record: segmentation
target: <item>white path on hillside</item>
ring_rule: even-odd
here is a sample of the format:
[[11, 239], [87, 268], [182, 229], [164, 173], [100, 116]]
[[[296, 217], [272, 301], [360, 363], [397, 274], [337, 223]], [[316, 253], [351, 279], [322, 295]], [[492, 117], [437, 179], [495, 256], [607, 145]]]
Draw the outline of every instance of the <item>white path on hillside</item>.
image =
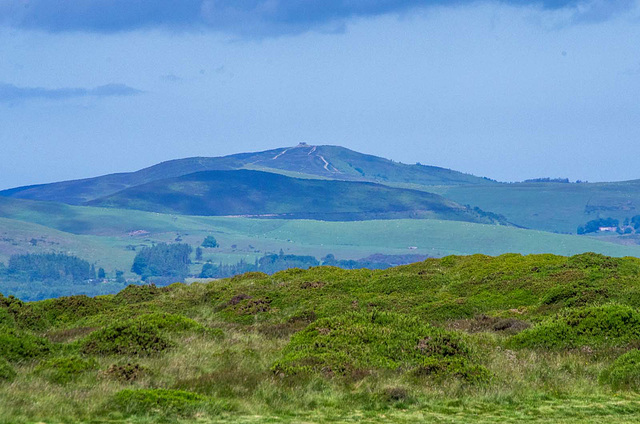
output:
[[328, 163], [322, 155], [317, 155], [324, 163], [324, 169], [328, 171], [329, 172], [331, 172], [328, 167], [329, 165], [329, 161]]
[[272, 160], [276, 160], [277, 159], [281, 156], [285, 154], [289, 149], [286, 149], [284, 150], [280, 153], [273, 157]]

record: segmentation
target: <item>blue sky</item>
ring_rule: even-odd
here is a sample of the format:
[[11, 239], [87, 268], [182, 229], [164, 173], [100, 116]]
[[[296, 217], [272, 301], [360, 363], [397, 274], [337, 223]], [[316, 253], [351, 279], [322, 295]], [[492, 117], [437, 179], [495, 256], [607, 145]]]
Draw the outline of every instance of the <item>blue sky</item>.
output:
[[640, 4], [638, 0], [528, 1], [349, 0], [0, 0], [0, 188], [134, 170], [168, 159], [193, 156], [213, 156], [293, 145], [303, 141], [313, 144], [336, 144], [407, 163], [432, 164], [507, 181], [546, 176], [596, 181], [640, 178], [640, 65]]

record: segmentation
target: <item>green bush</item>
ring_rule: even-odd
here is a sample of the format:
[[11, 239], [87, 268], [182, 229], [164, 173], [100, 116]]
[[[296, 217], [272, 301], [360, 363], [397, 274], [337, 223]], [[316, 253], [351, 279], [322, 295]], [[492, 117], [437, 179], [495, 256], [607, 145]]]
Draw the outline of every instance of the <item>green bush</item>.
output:
[[171, 414], [186, 416], [190, 415], [194, 415], [198, 412], [210, 410], [211, 405], [207, 397], [194, 393], [180, 390], [160, 389], [125, 389], [115, 394], [114, 401], [115, 405], [121, 410], [130, 415], [162, 414], [166, 415]]
[[17, 329], [4, 326], [0, 326], [0, 356], [10, 361], [16, 361], [35, 358], [46, 354], [50, 352], [52, 348], [51, 343], [46, 339], [32, 335], [28, 333]]
[[567, 307], [577, 307], [592, 304], [599, 301], [608, 299], [608, 291], [606, 287], [590, 287], [585, 283], [582, 284], [574, 283], [569, 285], [559, 285], [548, 290], [541, 300], [542, 305], [559, 305]]
[[168, 340], [161, 330], [155, 325], [148, 323], [143, 320], [138, 319], [115, 324], [94, 332], [87, 336], [82, 343], [82, 352], [88, 354], [96, 354], [107, 355], [111, 354], [132, 355], [151, 355], [165, 350], [173, 346], [172, 342]]
[[9, 313], [8, 308], [6, 308], [0, 307], [0, 326], [13, 327], [15, 327], [15, 322], [13, 316]]
[[544, 348], [573, 348], [583, 346], [599, 347], [610, 346], [622, 346], [640, 338], [640, 313], [629, 306], [611, 304], [597, 307], [588, 307], [577, 309], [570, 309], [534, 327], [521, 332], [510, 339], [509, 345], [513, 347]]
[[170, 313], [151, 313], [136, 317], [133, 321], [151, 325], [161, 330], [174, 331], [178, 332], [181, 331], [187, 331], [204, 330], [203, 326], [197, 322], [184, 316]]
[[426, 357], [422, 362], [414, 371], [414, 375], [419, 376], [431, 376], [439, 378], [445, 378], [454, 376], [470, 382], [474, 382], [479, 383], [488, 381], [491, 376], [490, 372], [483, 366], [472, 364], [467, 358], [461, 357], [450, 357], [446, 358]]
[[90, 360], [75, 356], [71, 356], [69, 357], [65, 357], [53, 358], [40, 363], [35, 370], [37, 373], [45, 377], [49, 381], [60, 384], [65, 384], [74, 380], [85, 372], [96, 368], [97, 364], [95, 360]]
[[611, 366], [601, 372], [599, 379], [600, 383], [605, 384], [609, 384], [615, 390], [625, 389], [629, 390], [640, 391], [640, 350], [635, 349], [624, 354], [617, 358]]
[[172, 290], [170, 287], [158, 287], [154, 284], [150, 284], [146, 285], [129, 285], [114, 296], [115, 300], [120, 303], [131, 304], [146, 302], [152, 300], [161, 294], [166, 293]]
[[10, 364], [4, 358], [0, 357], [0, 383], [4, 382], [11, 381], [15, 378], [17, 374], [16, 372]]
[[[271, 368], [277, 374], [290, 375], [304, 373], [320, 373], [330, 376], [334, 375], [349, 376], [362, 375], [374, 369], [403, 370], [416, 369], [426, 364], [432, 365], [439, 361], [445, 361], [455, 358], [468, 359], [472, 356], [470, 348], [461, 335], [425, 324], [417, 318], [389, 312], [354, 312], [332, 318], [321, 319], [311, 324], [304, 330], [294, 335], [289, 344], [284, 350], [283, 358]], [[449, 364], [444, 363], [440, 369], [444, 374], [456, 364], [461, 367], [461, 363], [453, 362]], [[448, 375], [467, 376], [463, 372]]]

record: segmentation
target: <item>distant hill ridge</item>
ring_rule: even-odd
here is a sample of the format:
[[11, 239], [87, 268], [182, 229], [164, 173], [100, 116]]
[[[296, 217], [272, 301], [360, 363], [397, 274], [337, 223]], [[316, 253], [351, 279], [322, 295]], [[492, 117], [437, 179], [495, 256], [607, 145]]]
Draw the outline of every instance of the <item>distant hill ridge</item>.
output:
[[402, 164], [386, 159], [353, 151], [343, 147], [326, 145], [316, 146], [301, 144], [297, 146], [252, 153], [243, 153], [220, 157], [197, 157], [167, 161], [135, 172], [111, 174], [92, 178], [21, 187], [0, 191], [0, 196], [36, 200], [53, 201], [76, 205], [81, 205], [97, 199], [112, 195], [122, 190], [163, 179], [179, 177], [197, 172], [248, 169], [287, 174], [302, 177], [405, 184], [415, 184], [429, 186], [485, 185], [496, 183], [490, 180], [451, 170], [432, 166]]
[[213, 216], [236, 216], [299, 219], [350, 220], [404, 218], [433, 218], [473, 222], [494, 223], [494, 219], [462, 206], [441, 196], [422, 191], [396, 188], [374, 183], [353, 181], [301, 179], [273, 173], [249, 170], [233, 170], [229, 171], [203, 171], [177, 177], [158, 180], [126, 189], [112, 195], [90, 201], [85, 205], [188, 215]]

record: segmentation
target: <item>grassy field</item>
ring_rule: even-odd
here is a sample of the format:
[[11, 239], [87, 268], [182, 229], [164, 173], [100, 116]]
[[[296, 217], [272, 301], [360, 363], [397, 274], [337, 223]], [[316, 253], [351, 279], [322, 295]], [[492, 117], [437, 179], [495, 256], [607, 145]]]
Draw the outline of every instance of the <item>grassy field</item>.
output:
[[[467, 254], [480, 253], [496, 255], [508, 252], [523, 253], [550, 253], [568, 255], [589, 251], [615, 256], [640, 256], [640, 246], [634, 245], [624, 246], [589, 237], [564, 235], [499, 226], [437, 220], [386, 220], [347, 222], [331, 222], [304, 220], [288, 220], [182, 216], [116, 209], [72, 206], [52, 203], [0, 198], [0, 262], [6, 262], [12, 253], [37, 252], [55, 250], [77, 255], [110, 271], [117, 269], [128, 271], [135, 255], [132, 249], [158, 242], [173, 242], [177, 240], [198, 246], [207, 235], [214, 235], [222, 247], [215, 249], [205, 249], [204, 260], [226, 263], [235, 263], [241, 259], [251, 261], [267, 253], [277, 252], [281, 249], [287, 253], [312, 255], [319, 258], [331, 252], [340, 259], [358, 259], [374, 253], [395, 254], [417, 253], [439, 257], [451, 254]], [[42, 240], [32, 247], [31, 239]]]
[[429, 187], [424, 189], [444, 196], [462, 204], [470, 204], [486, 210], [505, 215], [510, 222], [529, 228], [555, 232], [576, 234], [577, 227], [593, 219], [611, 217], [622, 220], [640, 214], [640, 180], [626, 182], [575, 184], [547, 183], [529, 183], [503, 184], [469, 187]]
[[640, 313], [640, 259], [617, 259], [589, 253], [572, 257], [509, 254], [494, 258], [480, 255], [438, 259], [382, 271], [346, 271], [328, 267], [285, 271], [271, 276], [255, 273], [224, 280], [166, 287], [130, 287], [119, 294], [94, 298], [74, 297], [23, 304], [0, 296], [0, 423], [204, 423], [225, 422], [248, 423], [412, 422], [461, 423], [631, 423], [640, 421]]

